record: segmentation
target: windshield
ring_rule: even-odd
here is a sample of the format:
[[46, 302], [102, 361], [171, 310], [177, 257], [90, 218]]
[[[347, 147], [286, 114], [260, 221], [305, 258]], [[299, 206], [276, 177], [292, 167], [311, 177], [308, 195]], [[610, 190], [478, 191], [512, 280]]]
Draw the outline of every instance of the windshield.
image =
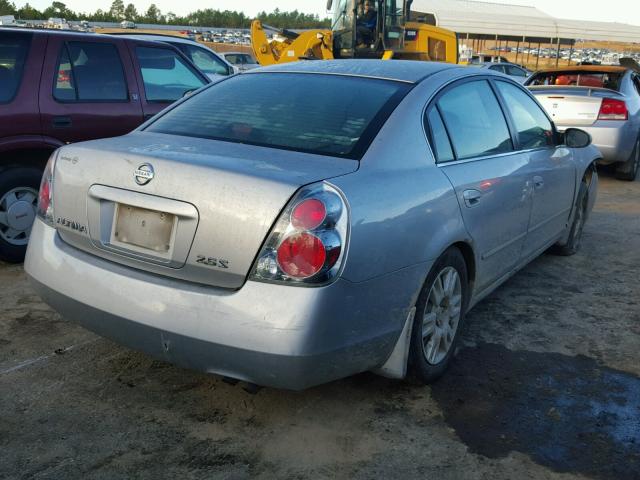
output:
[[582, 70], [578, 71], [567, 71], [541, 72], [537, 74], [528, 82], [528, 86], [583, 86], [599, 88], [605, 88], [618, 91], [620, 86], [620, 82], [623, 76], [624, 72], [607, 72], [597, 71]]
[[261, 73], [236, 76], [215, 85], [192, 97], [160, 117], [148, 127], [146, 131], [250, 144], [311, 153], [359, 159], [388, 116], [410, 88], [406, 83], [357, 77], [331, 75], [283, 73]]

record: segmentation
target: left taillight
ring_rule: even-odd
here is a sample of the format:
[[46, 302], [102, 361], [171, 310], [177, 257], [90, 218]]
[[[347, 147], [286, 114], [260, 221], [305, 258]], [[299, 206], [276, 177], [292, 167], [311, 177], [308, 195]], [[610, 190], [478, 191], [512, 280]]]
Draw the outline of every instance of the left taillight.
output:
[[349, 231], [349, 214], [347, 204], [342, 194], [334, 187], [324, 182], [305, 187], [296, 194], [282, 213], [268, 237], [253, 266], [250, 279], [304, 286], [317, 286], [326, 284], [337, 277], [345, 257]]
[[55, 165], [56, 153], [53, 153], [49, 159], [45, 168], [41, 182], [39, 191], [37, 209], [37, 216], [50, 226], [54, 226], [53, 201], [53, 176]]

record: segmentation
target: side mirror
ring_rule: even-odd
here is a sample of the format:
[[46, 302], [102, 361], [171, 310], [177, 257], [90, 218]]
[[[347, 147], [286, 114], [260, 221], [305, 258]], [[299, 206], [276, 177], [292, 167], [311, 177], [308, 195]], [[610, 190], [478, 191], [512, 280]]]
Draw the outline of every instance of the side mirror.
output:
[[183, 93], [182, 98], [185, 98], [190, 96], [199, 89], [190, 89], [188, 90], [187, 90]]
[[330, 11], [332, 8], [332, 0], [327, 0], [326, 9], [328, 11]]
[[592, 140], [590, 134], [582, 130], [575, 128], [568, 128], [564, 133], [564, 142], [568, 147], [575, 148], [584, 148], [590, 145]]

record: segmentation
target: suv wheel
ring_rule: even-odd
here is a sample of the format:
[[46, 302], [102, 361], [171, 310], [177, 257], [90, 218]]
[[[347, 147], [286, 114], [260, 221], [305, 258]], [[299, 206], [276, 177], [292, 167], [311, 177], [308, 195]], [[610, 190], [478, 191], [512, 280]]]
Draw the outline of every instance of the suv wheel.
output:
[[38, 194], [42, 171], [34, 168], [22, 168], [10, 167], [0, 172], [0, 260], [12, 263], [23, 262], [32, 226], [35, 219]]

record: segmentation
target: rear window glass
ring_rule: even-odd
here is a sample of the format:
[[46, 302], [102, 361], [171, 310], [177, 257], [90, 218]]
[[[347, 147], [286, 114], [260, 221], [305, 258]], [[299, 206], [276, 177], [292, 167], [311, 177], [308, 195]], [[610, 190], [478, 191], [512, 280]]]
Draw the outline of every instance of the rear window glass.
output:
[[317, 75], [286, 73], [263, 73], [236, 76], [217, 84], [188, 100], [161, 117], [148, 127], [147, 131], [205, 138], [350, 158], [360, 158], [389, 114], [408, 90], [409, 85], [392, 81], [333, 75]]
[[605, 88], [618, 91], [620, 86], [620, 82], [624, 72], [603, 72], [582, 70], [584, 71], [570, 71], [548, 72], [543, 72], [536, 74], [528, 84], [528, 86], [583, 86], [599, 88]]
[[0, 103], [7, 103], [13, 100], [17, 92], [21, 79], [27, 55], [31, 39], [31, 35], [15, 35], [3, 33], [2, 37], [0, 37]]
[[57, 75], [54, 88], [54, 98], [60, 101], [94, 102], [127, 101], [128, 97], [127, 86], [121, 61], [117, 48], [111, 43], [69, 42], [63, 45], [57, 68]]

